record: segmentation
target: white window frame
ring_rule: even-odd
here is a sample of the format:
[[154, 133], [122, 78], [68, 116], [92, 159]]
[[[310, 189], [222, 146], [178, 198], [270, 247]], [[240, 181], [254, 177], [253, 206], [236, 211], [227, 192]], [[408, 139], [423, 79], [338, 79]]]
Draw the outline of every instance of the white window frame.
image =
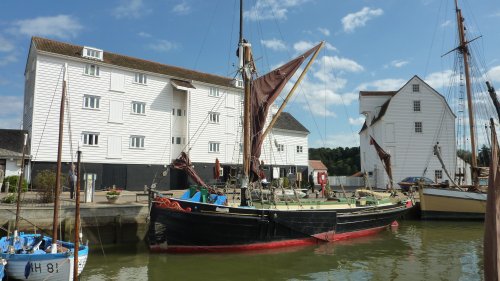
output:
[[419, 86], [421, 85], [417, 84], [412, 84], [412, 92], [416, 92], [414, 93], [420, 92], [420, 88]]
[[100, 60], [102, 61], [103, 59], [103, 50], [98, 49], [90, 47], [86, 47], [86, 45], [83, 49], [82, 57], [90, 58]]
[[434, 174], [435, 179], [442, 179], [443, 177], [443, 171], [441, 170], [435, 170], [435, 176]]
[[413, 111], [416, 112], [421, 112], [421, 101], [419, 100], [414, 100], [413, 103]]
[[210, 112], [208, 113], [209, 117], [209, 123], [213, 123], [218, 124], [220, 123], [220, 113], [216, 112]]
[[423, 123], [420, 121], [416, 121], [418, 122], [414, 122], [414, 129], [415, 133], [419, 133], [419, 134], [423, 133]]
[[83, 145], [88, 146], [98, 146], [99, 144], [99, 133], [97, 132], [92, 132], [84, 131], [81, 136], [82, 142]]
[[138, 84], [147, 85], [147, 75], [143, 73], [135, 73], [135, 76], [134, 83]]
[[296, 152], [299, 153], [303, 153], [303, 146], [296, 146]]
[[141, 115], [145, 115], [146, 103], [142, 102], [134, 101], [132, 101], [132, 114]]
[[283, 152], [284, 150], [284, 144], [277, 144], [276, 147], [277, 147], [277, 151], [279, 152]]
[[94, 64], [86, 64], [84, 68], [84, 74], [88, 76], [99, 77], [100, 77], [100, 68], [98, 65]]
[[86, 95], [84, 95], [83, 100], [83, 108], [85, 109], [89, 109], [96, 110], [100, 109], [100, 96]]
[[130, 148], [135, 149], [144, 149], [145, 145], [145, 136], [136, 135], [132, 135], [131, 137], [130, 135]]
[[209, 144], [209, 148], [208, 152], [211, 153], [219, 153], [220, 151], [220, 142], [210, 141]]
[[216, 87], [210, 87], [209, 90], [209, 96], [214, 97], [220, 97], [220, 89]]

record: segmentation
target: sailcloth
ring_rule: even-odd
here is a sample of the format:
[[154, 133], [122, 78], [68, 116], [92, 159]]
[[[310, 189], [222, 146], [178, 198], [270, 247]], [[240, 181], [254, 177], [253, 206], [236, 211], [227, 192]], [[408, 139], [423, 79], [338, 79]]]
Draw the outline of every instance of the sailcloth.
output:
[[251, 92], [251, 118], [252, 126], [251, 135], [252, 139], [251, 148], [251, 170], [252, 174], [249, 178], [253, 181], [258, 180], [261, 150], [262, 145], [264, 140], [263, 131], [269, 109], [272, 104], [279, 95], [287, 83], [295, 73], [307, 57], [320, 48], [321, 44], [319, 44], [300, 56], [289, 62], [252, 81]]
[[498, 157], [499, 150], [494, 121], [491, 119], [491, 147], [491, 157], [489, 171], [488, 188], [485, 217], [484, 248], [484, 280], [500, 280], [500, 250], [499, 248], [500, 234], [500, 176], [499, 155]]
[[391, 187], [392, 189], [392, 185], [393, 179], [392, 179], [391, 160], [390, 162], [391, 155], [383, 150], [380, 146], [371, 135], [370, 138], [370, 145], [374, 145], [377, 153], [382, 162], [388, 176], [390, 180]]

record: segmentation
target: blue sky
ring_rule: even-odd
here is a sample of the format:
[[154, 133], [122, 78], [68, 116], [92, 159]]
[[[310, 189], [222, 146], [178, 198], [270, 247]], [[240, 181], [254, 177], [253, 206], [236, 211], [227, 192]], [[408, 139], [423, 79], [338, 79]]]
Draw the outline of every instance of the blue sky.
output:
[[[456, 46], [456, 28], [453, 0], [417, 0], [413, 1], [387, 0], [370, 1], [366, 0], [347, 1], [333, 0], [245, 0], [244, 35], [252, 44], [258, 70], [262, 74], [293, 57], [313, 44], [323, 40], [327, 43], [286, 111], [290, 112], [311, 131], [310, 147], [358, 146], [358, 133], [364, 119], [358, 112], [358, 94], [360, 90], [396, 90], [416, 74], [440, 92], [444, 92], [451, 73], [453, 55], [441, 56]], [[179, 0], [37, 1], [0, 1], [0, 128], [19, 128], [23, 109], [24, 69], [31, 36], [35, 35], [75, 44], [96, 47], [112, 52], [224, 76], [234, 76], [236, 60], [235, 53], [238, 36], [238, 0]], [[480, 49], [483, 72], [500, 89], [500, 4], [496, 1], [468, 1], [459, 1], [472, 37], [483, 36], [474, 42]]]

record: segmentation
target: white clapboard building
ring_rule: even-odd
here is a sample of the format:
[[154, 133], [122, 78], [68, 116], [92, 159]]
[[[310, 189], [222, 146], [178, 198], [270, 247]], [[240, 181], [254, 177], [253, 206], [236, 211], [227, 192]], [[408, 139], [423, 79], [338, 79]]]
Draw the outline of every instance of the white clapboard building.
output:
[[[79, 46], [33, 36], [26, 65], [25, 75], [24, 128], [30, 134], [32, 178], [38, 171], [55, 166], [57, 150], [59, 115], [64, 70], [67, 65], [67, 108], [64, 128], [63, 161], [66, 165], [76, 160], [75, 155], [80, 141], [83, 158], [85, 178], [93, 177], [97, 188], [115, 186], [128, 189], [140, 189], [152, 183], [155, 177], [160, 187], [173, 189], [186, 187], [187, 179], [185, 175], [169, 168], [169, 164], [183, 151], [188, 153], [197, 171], [203, 179], [209, 182], [213, 181], [215, 163], [216, 159], [220, 160], [223, 179], [227, 179], [230, 169], [241, 163], [242, 100], [243, 90], [239, 81], [228, 78], [112, 53], [93, 47]], [[262, 155], [267, 176], [274, 177], [306, 169], [308, 164], [308, 130], [289, 114], [284, 112], [264, 143]]]
[[389, 182], [387, 175], [373, 145], [370, 145], [370, 135], [387, 152], [391, 155], [392, 172], [395, 186], [405, 177], [414, 176], [424, 176], [439, 182], [449, 180], [437, 158], [434, 154], [434, 145], [438, 145], [444, 162], [451, 176], [454, 176], [457, 163], [455, 137], [455, 116], [447, 103], [445, 98], [418, 77], [414, 76], [400, 89], [396, 91], [360, 91], [359, 96], [359, 112], [366, 117], [365, 122], [360, 132], [361, 170], [369, 174], [378, 188], [386, 188]]

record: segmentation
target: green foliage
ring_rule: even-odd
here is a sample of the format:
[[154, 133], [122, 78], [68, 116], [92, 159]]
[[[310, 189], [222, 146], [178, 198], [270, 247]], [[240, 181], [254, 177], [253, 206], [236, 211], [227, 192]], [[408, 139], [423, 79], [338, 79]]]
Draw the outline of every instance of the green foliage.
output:
[[328, 175], [341, 176], [348, 176], [352, 175], [360, 170], [360, 147], [339, 147], [337, 148], [309, 148], [309, 159], [314, 160], [321, 160], [328, 170]]
[[485, 167], [489, 166], [490, 162], [491, 153], [489, 152], [492, 150], [484, 145], [483, 145], [480, 150], [478, 156], [478, 162], [479, 166], [481, 166]]
[[38, 173], [35, 178], [33, 182], [33, 186], [38, 192], [41, 202], [46, 203], [50, 203], [54, 202], [54, 193], [56, 182], [56, 175], [54, 171], [50, 170], [43, 170]]
[[[9, 182], [9, 188], [8, 192], [11, 193], [17, 193], [17, 189], [19, 181], [19, 176], [15, 175], [11, 176], [5, 177], [3, 184], [4, 187], [6, 187], [6, 183]], [[24, 179], [23, 179], [21, 188], [21, 192], [25, 192], [27, 191], [27, 187], [28, 185], [26, 180]]]
[[467, 163], [471, 164], [472, 155], [470, 151], [462, 150], [464, 149], [460, 149], [458, 150], [457, 151], [457, 155]]
[[5, 197], [2, 199], [2, 203], [11, 204], [16, 202], [17, 201], [17, 197], [16, 194], [12, 193], [9, 194]]
[[289, 188], [290, 186], [290, 182], [288, 178], [286, 177], [282, 178], [283, 180], [283, 187], [285, 188]]

